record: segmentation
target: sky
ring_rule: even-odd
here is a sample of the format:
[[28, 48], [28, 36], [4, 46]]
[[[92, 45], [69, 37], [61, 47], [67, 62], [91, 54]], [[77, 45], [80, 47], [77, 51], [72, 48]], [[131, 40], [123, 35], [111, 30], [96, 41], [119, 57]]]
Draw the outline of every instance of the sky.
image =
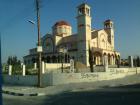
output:
[[[85, 1], [91, 6], [92, 26], [93, 29], [102, 29], [103, 27], [103, 22], [108, 19], [110, 19], [114, 22], [115, 34], [115, 49], [121, 53], [121, 58], [126, 58], [130, 55], [135, 56], [140, 56], [140, 4], [140, 0], [39, 0], [41, 1], [40, 5], [41, 9], [40, 11], [41, 25], [41, 36], [45, 35], [47, 33], [51, 33], [52, 31], [52, 27], [55, 23], [56, 22], [60, 20], [64, 20], [71, 24], [73, 33], [77, 33], [76, 19], [77, 13], [77, 9], [76, 7]], [[0, 31], [2, 42], [1, 40], [2, 46], [1, 44], [2, 50], [2, 62], [6, 62], [8, 57], [8, 56], [12, 56], [16, 55], [18, 58], [22, 60], [23, 56], [27, 55], [29, 53], [29, 49], [32, 48], [36, 47], [37, 37], [37, 26], [32, 24], [27, 21], [29, 20], [36, 21], [36, 19], [35, 0], [0, 0]]]

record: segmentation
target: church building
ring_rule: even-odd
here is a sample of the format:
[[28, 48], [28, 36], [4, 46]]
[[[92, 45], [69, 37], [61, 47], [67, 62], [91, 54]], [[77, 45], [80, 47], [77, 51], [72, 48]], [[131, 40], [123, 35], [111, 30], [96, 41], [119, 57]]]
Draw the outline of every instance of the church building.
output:
[[[41, 38], [42, 46], [43, 47], [42, 60], [46, 63], [61, 63], [63, 57], [63, 62], [69, 63], [71, 59], [75, 59], [73, 60], [81, 63], [87, 66], [89, 66], [89, 48], [91, 49], [93, 56], [93, 60], [96, 65], [103, 65], [104, 63], [104, 56], [108, 56], [108, 64], [110, 65], [114, 65], [118, 62], [115, 62], [120, 59], [120, 53], [116, 51], [115, 52], [114, 38], [114, 34], [113, 23], [114, 22], [109, 19], [104, 21], [103, 28], [104, 29], [96, 30], [91, 28], [92, 20], [91, 13], [91, 9], [89, 5], [85, 3], [83, 3], [77, 7], [77, 18], [76, 16], [77, 22], [77, 33], [75, 34], [72, 33], [72, 29], [71, 25], [67, 22], [63, 20], [56, 22], [52, 27], [52, 32], [51, 34], [47, 34]], [[30, 55], [24, 56], [24, 60], [25, 64], [31, 64], [37, 61], [38, 56], [37, 53], [37, 48], [33, 48], [29, 50], [29, 54]]]

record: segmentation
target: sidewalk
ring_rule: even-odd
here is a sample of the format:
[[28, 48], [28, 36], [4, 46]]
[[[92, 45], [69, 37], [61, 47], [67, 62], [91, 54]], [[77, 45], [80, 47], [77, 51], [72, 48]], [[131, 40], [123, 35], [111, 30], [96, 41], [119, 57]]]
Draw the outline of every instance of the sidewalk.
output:
[[7, 85], [3, 85], [2, 91], [4, 94], [8, 94], [18, 96], [36, 96], [51, 95], [58, 94], [64, 92], [75, 91], [92, 90], [100, 88], [111, 87], [120, 86], [125, 85], [136, 84], [140, 83], [140, 75], [131, 75], [133, 76], [128, 76], [124, 78], [120, 79], [112, 80], [101, 81], [86, 83], [76, 83], [66, 84], [54, 86], [50, 86], [43, 88], [39, 88], [31, 86], [19, 86]]

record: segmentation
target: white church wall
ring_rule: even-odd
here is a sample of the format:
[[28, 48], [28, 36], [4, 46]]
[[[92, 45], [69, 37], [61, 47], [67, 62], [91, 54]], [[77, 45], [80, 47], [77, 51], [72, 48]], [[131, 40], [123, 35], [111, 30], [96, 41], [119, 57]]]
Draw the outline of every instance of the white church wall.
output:
[[[98, 33], [98, 44], [99, 48], [106, 49], [107, 49], [108, 43], [108, 35], [104, 30], [100, 30]], [[105, 42], [103, 46], [102, 40], [106, 41]]]
[[91, 44], [92, 42], [91, 47], [97, 47], [97, 38], [95, 38], [91, 40]]
[[63, 37], [57, 36], [55, 34], [55, 45], [61, 44], [60, 43], [60, 42], [62, 38]]

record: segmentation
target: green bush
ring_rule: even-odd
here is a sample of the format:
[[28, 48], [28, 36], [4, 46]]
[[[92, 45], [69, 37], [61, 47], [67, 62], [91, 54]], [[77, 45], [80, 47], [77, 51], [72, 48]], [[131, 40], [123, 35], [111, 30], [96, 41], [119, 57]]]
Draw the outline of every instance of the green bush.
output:
[[21, 65], [13, 65], [12, 68], [12, 74], [15, 75], [22, 75], [22, 69]]
[[26, 71], [26, 75], [37, 75], [38, 71], [37, 69], [27, 69]]
[[26, 65], [26, 70], [31, 69], [35, 68], [34, 67], [33, 65]]

